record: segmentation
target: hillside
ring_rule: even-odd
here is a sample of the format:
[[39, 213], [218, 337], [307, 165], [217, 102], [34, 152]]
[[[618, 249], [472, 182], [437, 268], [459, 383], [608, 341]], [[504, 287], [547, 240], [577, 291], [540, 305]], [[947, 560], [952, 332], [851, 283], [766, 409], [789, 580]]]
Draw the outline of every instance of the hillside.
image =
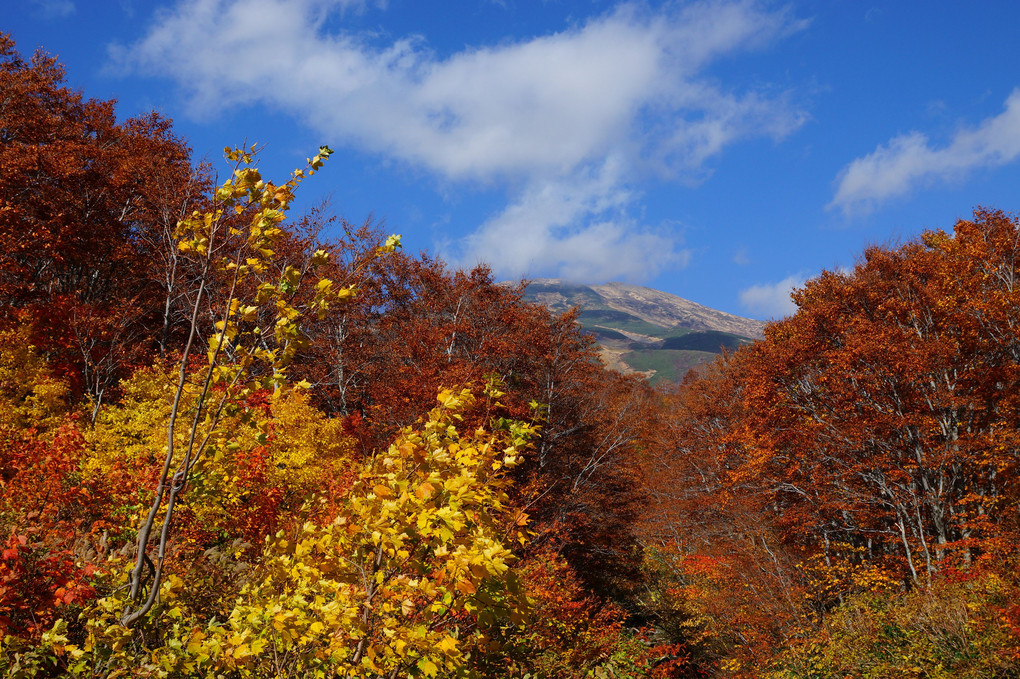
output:
[[[219, 187], [159, 115], [117, 122], [114, 102], [88, 98], [63, 85], [64, 70], [42, 52], [26, 62], [0, 32], [0, 512], [0, 677], [195, 677], [401, 679], [445, 678], [816, 679], [906, 678], [1020, 679], [1020, 285], [1020, 217], [987, 209], [896, 247], [868, 247], [851, 270], [825, 271], [805, 283], [796, 310], [732, 361], [697, 369], [722, 349], [746, 346], [762, 326], [644, 287], [536, 281], [523, 301], [520, 285], [495, 283], [488, 267], [454, 270], [435, 256], [403, 253], [399, 237], [313, 213], [286, 220], [297, 186], [317, 176], [332, 152], [325, 145], [281, 185], [258, 170], [259, 146], [224, 150], [233, 171]], [[622, 368], [663, 381], [691, 371], [682, 385], [660, 391], [593, 361], [593, 335]]]
[[713, 361], [722, 350], [733, 350], [762, 336], [763, 322], [728, 314], [659, 290], [618, 282], [595, 285], [586, 285], [555, 279], [543, 278], [530, 281], [525, 292], [525, 300], [543, 304], [553, 311], [562, 312], [577, 307], [580, 311], [578, 319], [585, 331], [594, 336], [601, 346], [602, 356], [607, 365], [623, 372], [642, 372], [654, 383], [680, 380], [689, 370]]

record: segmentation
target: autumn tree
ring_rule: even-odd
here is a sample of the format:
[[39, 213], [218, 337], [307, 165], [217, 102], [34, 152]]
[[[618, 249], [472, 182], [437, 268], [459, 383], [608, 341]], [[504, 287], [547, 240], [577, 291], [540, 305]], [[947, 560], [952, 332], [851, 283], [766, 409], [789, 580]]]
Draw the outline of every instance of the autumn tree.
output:
[[[260, 389], [269, 389], [277, 399], [290, 388], [286, 370], [305, 339], [299, 323], [303, 315], [324, 314], [330, 304], [349, 297], [350, 290], [335, 291], [332, 279], [320, 278], [314, 282], [314, 295], [299, 306], [295, 297], [310, 271], [287, 264], [277, 277], [268, 265], [275, 258], [274, 244], [286, 233], [280, 227], [299, 181], [316, 173], [332, 152], [325, 146], [284, 184], [263, 180], [254, 163], [255, 146], [248, 149], [226, 149], [227, 158], [236, 164], [231, 177], [215, 190], [212, 208], [204, 212], [195, 212], [177, 225], [178, 250], [193, 259], [200, 272], [191, 295], [192, 310], [185, 347], [180, 359], [167, 422], [167, 445], [152, 503], [138, 531], [136, 564], [130, 575], [130, 601], [120, 621], [126, 628], [143, 618], [154, 605], [160, 589], [176, 503], [192, 480], [219, 451], [236, 445], [233, 428], [221, 427], [225, 418], [240, 412], [242, 423], [258, 414], [247, 403]], [[208, 364], [192, 384], [192, 355], [201, 351], [199, 343], [205, 344]], [[326, 262], [328, 254], [319, 250], [311, 257], [311, 266]], [[395, 236], [378, 253], [392, 252], [400, 243]], [[154, 560], [149, 554], [150, 539], [158, 544]], [[211, 295], [217, 284], [226, 294]], [[191, 396], [190, 408], [184, 410], [185, 396]]]
[[[1013, 496], [1016, 398], [1008, 385], [1015, 383], [1015, 366], [1000, 342], [1011, 321], [1001, 315], [1013, 292], [984, 273], [987, 268], [1003, 269], [1000, 233], [1016, 233], [1016, 223], [1000, 214], [979, 213], [977, 221], [959, 223], [955, 237], [933, 232], [896, 250], [871, 248], [851, 274], [828, 273], [810, 282], [795, 298], [801, 309], [791, 319], [768, 328], [766, 340], [749, 351], [746, 359], [755, 365], [748, 375], [749, 416], [754, 445], [765, 452], [756, 471], [773, 482], [785, 513], [798, 517], [789, 534], [799, 532], [809, 541], [849, 543], [865, 550], [869, 559], [895, 555], [912, 582], [929, 578], [950, 555], [968, 561], [992, 546], [1001, 503]], [[984, 250], [977, 259], [973, 248]]]
[[[819, 623], [867, 600], [869, 607], [904, 589], [939, 591], [940, 582], [960, 571], [1005, 575], [1016, 535], [1016, 436], [1016, 268], [1017, 219], [999, 212], [977, 211], [973, 220], [959, 221], [952, 234], [936, 231], [899, 247], [870, 247], [852, 271], [823, 273], [794, 294], [798, 313], [766, 327], [765, 339], [720, 362], [715, 372], [691, 379], [664, 401], [663, 421], [654, 427], [644, 449], [650, 458], [645, 479], [654, 502], [640, 523], [660, 595], [650, 609], [666, 624], [672, 619], [689, 639], [715, 641], [720, 666], [738, 674], [770, 661], [772, 648], [823, 635]], [[933, 594], [932, 606], [949, 605], [950, 595]], [[988, 633], [1003, 643], [1009, 633], [989, 626]]]
[[54, 366], [73, 377], [74, 386], [97, 401], [125, 375], [125, 365], [145, 362], [157, 339], [166, 348], [164, 312], [176, 293], [171, 267], [166, 267], [166, 236], [195, 201], [206, 184], [191, 168], [189, 148], [174, 135], [169, 120], [153, 113], [117, 123], [113, 102], [87, 99], [64, 84], [64, 70], [54, 58], [39, 52], [28, 61], [20, 57], [10, 36], [0, 34], [0, 309], [7, 323], [13, 322], [20, 309], [33, 318], [36, 341], [54, 355]]
[[[526, 504], [544, 538], [563, 550], [588, 583], [606, 592], [634, 575], [631, 520], [640, 492], [632, 453], [647, 403], [648, 385], [604, 370], [591, 339], [582, 333], [573, 314], [555, 316], [543, 307], [523, 302], [521, 285], [497, 284], [485, 266], [469, 271], [451, 271], [440, 260], [399, 254], [367, 264], [368, 274], [351, 303], [331, 310], [312, 330], [308, 351], [295, 365], [296, 372], [315, 386], [314, 395], [325, 409], [344, 415], [352, 431], [358, 432], [367, 453], [399, 428], [411, 422], [447, 380], [466, 382], [496, 375], [507, 388], [504, 403], [515, 417], [541, 417], [542, 428], [535, 455], [517, 472], [519, 502]], [[359, 262], [365, 257], [354, 247], [342, 247], [333, 260]]]
[[755, 452], [744, 441], [744, 387], [740, 356], [723, 358], [708, 369], [688, 376], [680, 387], [661, 393], [652, 421], [642, 436], [642, 478], [648, 502], [639, 516], [637, 530], [643, 550], [644, 579], [652, 594], [641, 597], [641, 609], [666, 638], [688, 650], [691, 665], [713, 672], [721, 665], [732, 669], [757, 667], [768, 660], [775, 648], [799, 632], [805, 615], [803, 574], [797, 569], [799, 554], [784, 543], [785, 535], [771, 512], [774, 490], [747, 472]]

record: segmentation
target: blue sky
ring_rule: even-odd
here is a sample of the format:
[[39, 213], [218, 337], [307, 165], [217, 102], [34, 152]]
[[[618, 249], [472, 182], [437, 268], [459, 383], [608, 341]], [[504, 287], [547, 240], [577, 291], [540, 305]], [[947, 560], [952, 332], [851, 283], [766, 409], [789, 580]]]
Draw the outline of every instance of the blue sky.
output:
[[117, 98], [121, 118], [156, 110], [171, 118], [198, 158], [221, 163], [221, 148], [246, 141], [264, 143], [263, 173], [282, 178], [324, 143], [337, 151], [324, 170], [300, 189], [308, 206], [328, 197], [334, 213], [357, 223], [371, 216], [388, 232], [403, 233], [406, 250], [431, 252], [460, 267], [489, 262], [500, 279], [557, 276], [592, 283], [622, 280], [654, 287], [724, 311], [765, 319], [790, 313], [789, 290], [824, 269], [851, 266], [864, 246], [908, 241], [927, 228], [948, 228], [980, 206], [1020, 211], [1020, 3], [959, 1], [621, 2], [594, 0], [387, 0], [174, 0], [31, 0], [0, 22], [26, 55], [41, 47], [65, 64], [69, 83], [94, 98]]

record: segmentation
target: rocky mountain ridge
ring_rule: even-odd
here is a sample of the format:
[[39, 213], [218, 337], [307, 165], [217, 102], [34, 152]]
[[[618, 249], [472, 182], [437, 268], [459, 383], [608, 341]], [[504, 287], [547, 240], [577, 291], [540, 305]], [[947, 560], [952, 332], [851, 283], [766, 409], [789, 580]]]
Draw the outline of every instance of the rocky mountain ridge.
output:
[[565, 312], [575, 307], [579, 309], [578, 322], [599, 342], [603, 359], [609, 367], [626, 372], [642, 372], [654, 382], [677, 381], [688, 371], [715, 360], [720, 351], [733, 350], [762, 337], [764, 322], [728, 314], [659, 290], [618, 282], [595, 285], [582, 284], [551, 278], [530, 279], [524, 293], [526, 300], [542, 304], [554, 312]]
[[646, 287], [617, 282], [611, 282], [599, 285], [583, 285], [552, 278], [530, 279], [526, 295], [555, 311], [564, 311], [579, 305], [582, 309], [604, 307], [630, 314], [655, 325], [667, 328], [682, 327], [694, 330], [715, 330], [755, 339], [761, 338], [764, 322], [737, 316], [716, 310], [669, 293]]

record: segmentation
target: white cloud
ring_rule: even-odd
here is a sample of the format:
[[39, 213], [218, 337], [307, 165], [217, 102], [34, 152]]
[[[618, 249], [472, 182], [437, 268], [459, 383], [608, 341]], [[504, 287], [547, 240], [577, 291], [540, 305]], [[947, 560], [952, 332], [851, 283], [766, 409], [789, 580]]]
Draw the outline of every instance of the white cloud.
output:
[[555, 276], [577, 281], [625, 280], [639, 282], [649, 279], [665, 268], [686, 266], [690, 256], [688, 251], [680, 249], [669, 234], [642, 226], [626, 215], [625, 208], [632, 197], [619, 183], [619, 163], [610, 158], [602, 165], [560, 180], [532, 184], [504, 211], [484, 224], [449, 254], [454, 261], [467, 266], [480, 262], [490, 262], [497, 276], [505, 278]]
[[29, 0], [31, 5], [36, 8], [38, 12], [44, 19], [64, 18], [68, 17], [76, 12], [76, 6], [72, 0]]
[[[265, 104], [294, 115], [333, 140], [425, 168], [447, 181], [500, 182], [509, 187], [507, 210], [480, 228], [460, 249], [467, 255], [479, 253], [526, 214], [535, 223], [526, 233], [544, 236], [548, 249], [527, 254], [514, 247], [485, 252], [492, 261], [519, 275], [525, 263], [542, 268], [559, 261], [561, 273], [574, 262], [566, 253], [590, 257], [591, 271], [601, 270], [606, 256], [589, 246], [663, 240], [617, 213], [607, 221], [601, 200], [623, 207], [626, 183], [637, 174], [652, 169], [666, 176], [703, 173], [704, 163], [740, 138], [763, 135], [781, 139], [805, 119], [784, 97], [728, 91], [703, 73], [712, 60], [768, 45], [802, 26], [782, 11], [766, 10], [751, 0], [698, 2], [657, 11], [626, 3], [607, 14], [556, 33], [489, 46], [471, 47], [440, 59], [421, 36], [405, 36], [379, 46], [378, 37], [324, 30], [330, 15], [364, 5], [352, 0], [183, 0], [173, 9], [162, 13], [140, 42], [110, 49], [114, 63], [138, 73], [173, 77], [195, 110], [210, 114], [231, 106]], [[612, 164], [613, 185], [584, 178]]]
[[790, 297], [793, 289], [803, 286], [806, 279], [799, 275], [795, 275], [773, 284], [762, 284], [752, 286], [740, 292], [739, 299], [742, 306], [750, 312], [764, 318], [779, 319], [792, 314], [798, 309]]
[[981, 122], [977, 127], [960, 129], [945, 148], [934, 148], [926, 136], [917, 131], [896, 137], [870, 154], [854, 160], [837, 177], [837, 189], [830, 206], [841, 208], [844, 213], [865, 212], [874, 208], [878, 203], [909, 192], [917, 186], [960, 178], [974, 169], [1004, 165], [1020, 157], [1020, 89], [1016, 89], [1006, 99], [1004, 112]]

